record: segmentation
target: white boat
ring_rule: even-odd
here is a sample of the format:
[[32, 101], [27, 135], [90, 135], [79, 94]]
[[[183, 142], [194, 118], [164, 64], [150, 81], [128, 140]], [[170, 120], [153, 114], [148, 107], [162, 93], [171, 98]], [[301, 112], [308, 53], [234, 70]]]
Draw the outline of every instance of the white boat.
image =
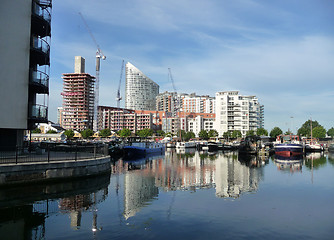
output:
[[196, 143], [191, 141], [189, 142], [177, 142], [176, 144], [176, 148], [194, 148], [196, 147]]
[[316, 140], [318, 139], [311, 138], [309, 139], [303, 139], [303, 140], [305, 144], [305, 151], [310, 152], [319, 152], [324, 150], [320, 143]]

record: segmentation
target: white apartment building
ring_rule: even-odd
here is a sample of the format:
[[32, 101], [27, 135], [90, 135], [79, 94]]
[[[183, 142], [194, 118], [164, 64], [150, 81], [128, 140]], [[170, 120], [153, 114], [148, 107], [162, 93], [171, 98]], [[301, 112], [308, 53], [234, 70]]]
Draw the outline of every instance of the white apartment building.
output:
[[204, 118], [204, 117], [200, 115], [193, 118], [189, 118], [188, 121], [188, 130], [191, 131], [198, 137], [200, 131], [202, 130], [211, 131], [209, 130], [214, 130], [214, 118]]
[[156, 110], [156, 97], [159, 93], [159, 85], [157, 84], [145, 75], [138, 69], [135, 66], [128, 62], [126, 65], [126, 78], [125, 101], [125, 108], [135, 110]]
[[259, 128], [263, 126], [263, 111], [264, 107], [259, 102], [256, 96], [245, 96], [239, 95], [239, 91], [226, 91], [222, 92], [216, 92], [216, 115], [215, 128], [221, 136], [228, 131], [240, 130], [243, 136], [246, 136], [247, 131], [252, 130], [256, 131], [258, 127]]

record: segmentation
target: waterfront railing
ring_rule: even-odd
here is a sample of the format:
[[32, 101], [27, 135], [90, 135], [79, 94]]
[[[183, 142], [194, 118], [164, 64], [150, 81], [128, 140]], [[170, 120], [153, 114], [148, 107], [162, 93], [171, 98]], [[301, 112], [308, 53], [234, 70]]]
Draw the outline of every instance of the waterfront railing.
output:
[[0, 147], [0, 164], [8, 164], [31, 163], [47, 162], [58, 161], [73, 161], [93, 159], [108, 156], [108, 145], [104, 144], [98, 144], [86, 146], [87, 145], [56, 145], [48, 144], [44, 146], [32, 147], [17, 147], [10, 149], [4, 147]]

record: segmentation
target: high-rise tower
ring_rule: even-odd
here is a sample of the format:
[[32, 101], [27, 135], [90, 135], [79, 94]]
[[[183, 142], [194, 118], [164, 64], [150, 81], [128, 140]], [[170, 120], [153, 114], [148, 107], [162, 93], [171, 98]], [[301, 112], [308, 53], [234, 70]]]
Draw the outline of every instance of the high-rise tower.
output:
[[79, 56], [75, 56], [75, 73], [71, 73], [63, 74], [64, 83], [63, 84], [63, 91], [61, 94], [63, 97], [63, 114], [62, 127], [66, 129], [70, 129], [80, 131], [93, 128], [94, 104], [94, 87], [95, 77], [91, 76], [90, 74], [84, 73], [85, 69], [85, 59]]
[[126, 65], [126, 78], [125, 101], [125, 108], [129, 109], [138, 110], [156, 110], [156, 97], [159, 93], [159, 85], [157, 84], [145, 75], [138, 69], [135, 66], [128, 62]]

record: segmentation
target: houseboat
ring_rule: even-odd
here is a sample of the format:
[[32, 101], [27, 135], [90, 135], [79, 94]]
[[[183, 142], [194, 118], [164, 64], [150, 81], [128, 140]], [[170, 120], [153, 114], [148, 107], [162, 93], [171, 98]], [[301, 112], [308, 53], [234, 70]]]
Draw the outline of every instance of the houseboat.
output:
[[278, 135], [276, 141], [274, 144], [274, 150], [276, 155], [284, 156], [289, 157], [289, 156], [302, 155], [304, 152], [304, 147], [302, 143], [297, 135]]

